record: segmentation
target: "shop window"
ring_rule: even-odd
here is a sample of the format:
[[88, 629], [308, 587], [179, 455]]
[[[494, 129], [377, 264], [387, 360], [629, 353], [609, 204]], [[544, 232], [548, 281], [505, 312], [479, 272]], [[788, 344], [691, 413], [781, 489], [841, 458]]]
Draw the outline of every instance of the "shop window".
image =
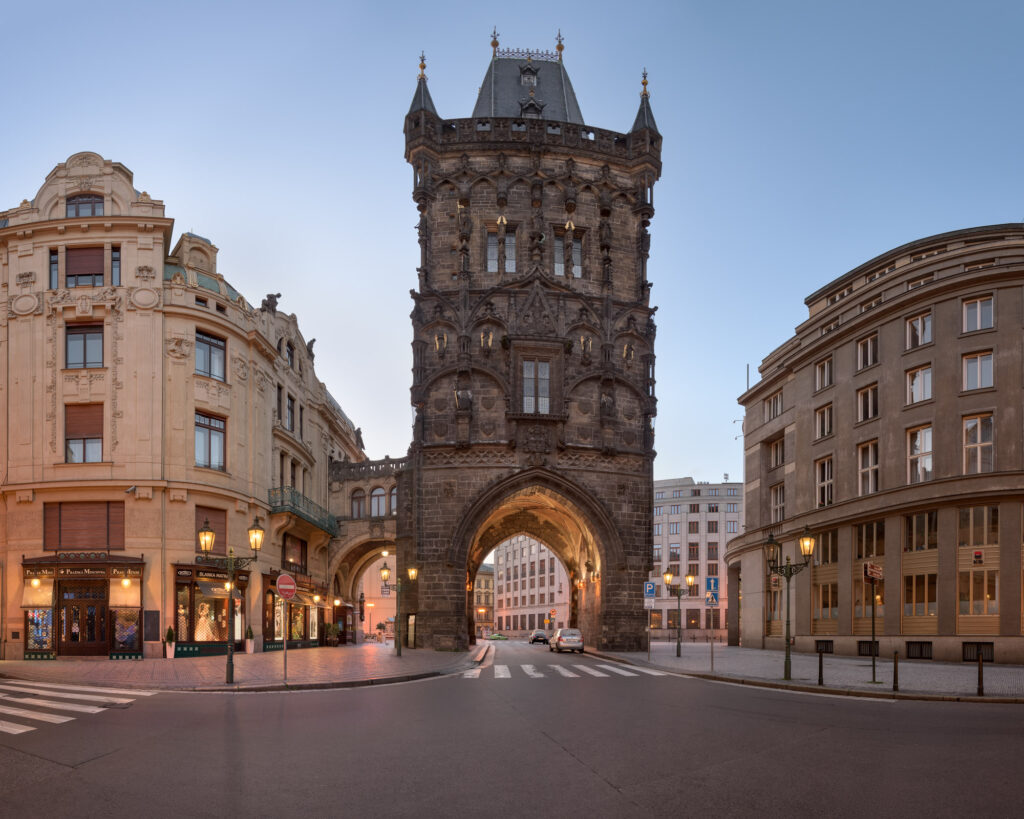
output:
[[937, 548], [937, 510], [923, 512], [904, 516], [905, 538], [903, 552], [923, 551]]
[[884, 616], [885, 609], [884, 605], [885, 591], [885, 580], [876, 580], [873, 585], [869, 580], [865, 579], [862, 573], [855, 577], [853, 585], [854, 605], [854, 618], [870, 618], [872, 613], [872, 591], [875, 596], [875, 613], [877, 619]]
[[974, 569], [959, 572], [958, 613], [962, 615], [994, 615], [999, 613], [999, 571], [995, 569]]
[[912, 617], [935, 616], [937, 612], [937, 575], [933, 573], [925, 573], [921, 574], [904, 576], [904, 617]]
[[65, 549], [112, 549], [123, 550], [125, 546], [124, 502], [102, 502], [78, 502], [44, 503], [44, 549], [50, 550]]
[[[688, 608], [685, 610], [686, 618], [686, 628], [689, 630], [700, 628], [700, 609], [696, 608]], [[671, 620], [673, 616], [674, 612], [669, 609], [670, 622], [670, 626], [672, 625]], [[676, 625], [678, 625], [678, 621], [676, 621]]]
[[659, 629], [663, 628], [663, 614], [661, 610], [653, 609], [650, 613], [651, 620], [650, 627], [653, 629]]
[[65, 457], [67, 463], [93, 463], [102, 461], [103, 413], [103, 404], [71, 404], [65, 406]]

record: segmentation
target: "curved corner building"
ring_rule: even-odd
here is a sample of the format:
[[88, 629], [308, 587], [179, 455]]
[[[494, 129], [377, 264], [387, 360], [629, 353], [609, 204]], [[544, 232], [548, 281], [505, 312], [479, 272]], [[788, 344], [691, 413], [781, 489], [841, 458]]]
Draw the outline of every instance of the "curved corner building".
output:
[[763, 359], [760, 382], [738, 398], [744, 408], [746, 533], [728, 544], [729, 643], [771, 648], [783, 647], [785, 581], [768, 575], [762, 547], [770, 531], [792, 559], [799, 560], [796, 540], [807, 526], [817, 539], [812, 565], [792, 580], [792, 626], [796, 650], [871, 655], [872, 589], [864, 579], [866, 562], [882, 568], [883, 578], [873, 590], [879, 655], [924, 659], [1024, 662], [1022, 631], [1022, 500], [1024, 496], [1024, 457], [1021, 401], [1024, 304], [1024, 224], [1005, 224], [949, 232], [900, 246], [843, 275], [806, 299], [809, 315], [791, 339]]

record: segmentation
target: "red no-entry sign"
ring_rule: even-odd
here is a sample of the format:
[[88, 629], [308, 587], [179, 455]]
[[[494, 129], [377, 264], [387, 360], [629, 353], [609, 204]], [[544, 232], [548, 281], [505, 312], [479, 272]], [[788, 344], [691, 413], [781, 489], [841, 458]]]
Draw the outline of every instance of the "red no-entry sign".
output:
[[285, 573], [281, 573], [277, 578], [276, 585], [279, 596], [286, 600], [290, 600], [294, 597], [296, 590], [296, 583], [293, 577]]

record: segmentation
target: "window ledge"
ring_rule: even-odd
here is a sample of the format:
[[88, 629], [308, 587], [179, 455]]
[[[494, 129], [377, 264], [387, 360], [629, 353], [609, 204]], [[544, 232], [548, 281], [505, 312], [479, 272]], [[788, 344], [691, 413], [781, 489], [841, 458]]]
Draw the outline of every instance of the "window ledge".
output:
[[905, 356], [921, 350], [928, 349], [934, 347], [935, 341], [931, 341], [926, 343], [921, 344], [914, 347], [905, 349], [902, 354]]
[[858, 421], [854, 423], [853, 428], [855, 428], [875, 422], [879, 421], [880, 415], [876, 415], [876, 416]]
[[875, 362], [856, 370], [855, 375], [858, 375], [878, 367], [880, 366], [879, 362]]
[[833, 438], [835, 434], [833, 431], [825, 435], [814, 439], [813, 444], [817, 444], [831, 439]]
[[982, 387], [966, 390], [962, 390], [958, 393], [958, 397], [965, 397], [980, 394], [992, 393], [996, 392], [996, 388], [993, 386], [988, 387]]
[[63, 461], [53, 463], [52, 466], [56, 468], [71, 467], [110, 467], [114, 465], [114, 462], [110, 461], [94, 461], [72, 462]]
[[231, 477], [231, 473], [225, 469], [219, 469], [212, 467], [205, 466], [197, 464], [193, 464], [193, 468], [205, 472]]
[[231, 384], [225, 379], [220, 378], [196, 371], [194, 371], [193, 375], [204, 381], [208, 381], [229, 386]]
[[972, 338], [976, 336], [983, 335], [996, 332], [996, 329], [993, 325], [992, 327], [980, 328], [976, 330], [964, 330], [956, 337], [959, 339], [968, 338]]
[[934, 404], [935, 399], [933, 397], [912, 403], [906, 404], [902, 407], [903, 412], [904, 411], [924, 406], [928, 406]]
[[97, 367], [65, 367], [61, 369], [62, 373], [73, 373], [84, 372], [82, 371], [93, 373], [102, 372], [106, 372], [108, 368], [105, 365]]

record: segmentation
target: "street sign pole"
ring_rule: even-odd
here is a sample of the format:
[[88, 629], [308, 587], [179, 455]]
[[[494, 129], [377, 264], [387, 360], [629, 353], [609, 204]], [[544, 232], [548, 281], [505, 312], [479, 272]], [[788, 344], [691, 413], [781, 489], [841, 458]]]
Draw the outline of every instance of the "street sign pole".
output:
[[871, 610], [872, 614], [871, 623], [871, 643], [872, 665], [872, 683], [876, 683], [876, 633], [876, 579], [871, 576], [871, 587], [872, 603]]
[[[276, 588], [278, 593], [281, 598], [287, 601], [291, 600], [294, 596], [296, 588], [295, 580], [290, 574], [282, 573], [278, 575], [276, 582]], [[283, 638], [283, 654], [284, 684], [287, 685], [287, 650], [288, 636], [290, 628], [290, 620], [287, 616], [287, 607], [285, 613], [284, 631]]]

